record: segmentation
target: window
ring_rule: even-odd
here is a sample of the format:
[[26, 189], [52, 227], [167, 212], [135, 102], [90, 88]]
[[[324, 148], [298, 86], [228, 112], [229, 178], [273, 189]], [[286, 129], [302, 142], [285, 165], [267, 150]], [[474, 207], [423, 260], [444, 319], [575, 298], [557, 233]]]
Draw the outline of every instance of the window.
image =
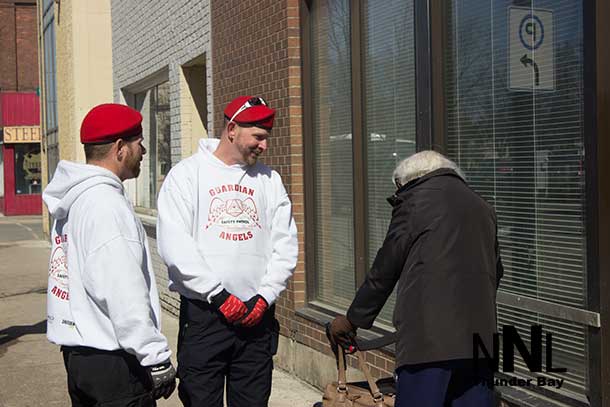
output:
[[15, 183], [15, 194], [20, 195], [41, 194], [41, 151], [39, 143], [26, 144], [15, 144], [14, 149], [15, 159], [14, 163]]
[[[395, 0], [390, 1], [372, 0], [358, 2], [361, 13], [357, 22], [352, 21], [354, 2], [346, 0], [313, 1], [311, 8], [310, 41], [311, 142], [314, 224], [314, 251], [315, 293], [312, 301], [345, 310], [349, 305], [364, 274], [357, 276], [358, 261], [364, 270], [370, 266], [385, 236], [392, 210], [384, 199], [395, 192], [391, 176], [397, 162], [415, 151], [415, 90], [413, 31], [413, 1]], [[391, 321], [392, 299], [379, 317], [383, 321]], [[358, 240], [365, 243], [360, 253], [356, 248]], [[354, 42], [354, 27], [362, 34]], [[353, 89], [354, 82], [362, 85], [359, 89]]]
[[136, 108], [140, 109], [144, 117], [143, 121], [144, 145], [147, 150], [142, 167], [141, 175], [136, 184], [136, 205], [147, 208], [156, 208], [156, 200], [164, 179], [171, 168], [171, 138], [169, 92], [169, 82], [166, 81], [136, 95], [135, 100]]
[[312, 74], [313, 138], [315, 174], [315, 268], [317, 272], [317, 300], [328, 304], [346, 308], [355, 292], [353, 225], [354, 198], [353, 183], [352, 122], [350, 56], [350, 0], [335, 1], [315, 1], [312, 12]]
[[45, 121], [44, 126], [47, 149], [48, 171], [49, 179], [51, 179], [59, 160], [59, 151], [57, 125], [57, 108], [56, 85], [56, 48], [55, 35], [54, 2], [50, 0], [45, 0], [42, 5], [43, 9], [43, 33], [44, 81], [44, 93]]
[[[503, 291], [576, 308], [585, 308], [586, 255], [583, 129], [583, 29], [582, 2], [571, 0], [539, 0], [526, 2], [528, 7], [515, 7], [513, 1], [448, 0], [445, 77], [447, 138], [447, 152], [465, 172], [471, 186], [496, 208], [505, 275], [501, 287]], [[529, 336], [530, 325], [539, 324], [553, 334], [553, 366], [567, 368], [565, 388], [582, 394], [586, 386], [587, 350], [585, 326], [507, 305], [499, 305], [499, 325], [516, 325], [524, 337]], [[538, 23], [527, 15], [537, 15]], [[530, 28], [518, 29], [531, 23]], [[545, 43], [541, 44], [543, 29]]]

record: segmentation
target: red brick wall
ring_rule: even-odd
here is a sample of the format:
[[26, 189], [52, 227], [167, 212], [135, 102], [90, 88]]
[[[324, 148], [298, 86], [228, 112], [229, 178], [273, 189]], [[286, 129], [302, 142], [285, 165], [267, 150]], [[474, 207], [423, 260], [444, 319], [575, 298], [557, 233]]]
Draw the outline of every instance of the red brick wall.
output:
[[38, 57], [36, 3], [26, 4], [20, 1], [17, 6], [12, 2], [0, 1], [0, 90], [5, 91], [31, 91], [36, 89], [38, 85]]
[[15, 8], [4, 3], [0, 3], [0, 42], [1, 46], [0, 51], [0, 90], [16, 90], [16, 53], [15, 30]]
[[[295, 309], [301, 308], [305, 303], [304, 224], [304, 190], [303, 169], [302, 90], [300, 8], [300, 0], [224, 0], [211, 2], [213, 65], [214, 115], [214, 127], [219, 133], [223, 126], [223, 110], [227, 103], [236, 96], [246, 94], [263, 96], [277, 112], [269, 148], [263, 161], [281, 174], [292, 201], [294, 215], [299, 231], [299, 263], [287, 290], [277, 304], [277, 317], [280, 323], [282, 334], [321, 352], [330, 354], [330, 349], [321, 325], [295, 315]], [[371, 371], [376, 376], [387, 376], [393, 369], [392, 357], [379, 352], [369, 352], [367, 359], [373, 365]], [[356, 365], [352, 359], [349, 364]]]
[[17, 19], [16, 35], [17, 39], [17, 56], [18, 78], [19, 91], [35, 90], [38, 86], [38, 56], [37, 19], [35, 3], [31, 6], [20, 6], [16, 7]]

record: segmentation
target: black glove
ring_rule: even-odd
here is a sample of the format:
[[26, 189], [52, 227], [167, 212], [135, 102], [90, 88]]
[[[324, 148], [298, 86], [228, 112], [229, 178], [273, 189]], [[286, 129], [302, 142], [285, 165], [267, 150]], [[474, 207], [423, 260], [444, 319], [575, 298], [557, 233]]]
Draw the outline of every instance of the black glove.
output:
[[350, 353], [353, 352], [355, 344], [354, 339], [356, 335], [356, 329], [346, 316], [340, 315], [335, 318], [330, 324], [328, 331], [330, 340], [333, 347], [339, 344]]
[[147, 370], [153, 384], [152, 395], [155, 400], [159, 399], [162, 397], [166, 399], [170, 397], [176, 386], [176, 379], [175, 381], [176, 372], [170, 361], [164, 363], [147, 367]]

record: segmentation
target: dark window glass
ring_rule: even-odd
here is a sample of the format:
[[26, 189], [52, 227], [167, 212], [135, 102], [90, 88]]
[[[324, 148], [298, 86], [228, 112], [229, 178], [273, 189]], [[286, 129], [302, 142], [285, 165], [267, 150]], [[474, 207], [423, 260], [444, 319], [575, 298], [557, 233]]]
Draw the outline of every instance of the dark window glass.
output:
[[157, 197], [164, 179], [171, 168], [171, 130], [169, 96], [169, 82], [166, 81], [135, 95], [135, 107], [140, 110], [144, 118], [142, 123], [144, 139], [142, 143], [147, 151], [142, 164], [140, 177], [136, 183], [136, 205], [148, 208], [156, 208]]
[[15, 193], [18, 195], [41, 194], [41, 151], [39, 143], [29, 143], [25, 144], [14, 144], [15, 160]]

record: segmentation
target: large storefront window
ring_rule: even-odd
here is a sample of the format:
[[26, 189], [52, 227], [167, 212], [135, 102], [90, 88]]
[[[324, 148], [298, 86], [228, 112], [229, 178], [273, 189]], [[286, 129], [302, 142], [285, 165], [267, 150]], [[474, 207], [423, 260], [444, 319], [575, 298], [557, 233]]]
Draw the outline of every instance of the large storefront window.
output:
[[136, 205], [148, 208], [156, 208], [156, 200], [164, 179], [171, 168], [171, 138], [169, 92], [169, 82], [165, 81], [143, 92], [137, 94], [135, 100], [136, 106], [141, 112], [144, 117], [143, 122], [144, 140], [143, 144], [148, 150], [143, 162], [141, 175], [137, 182], [136, 197]]
[[[353, 298], [357, 283], [354, 260], [358, 257], [365, 258], [366, 267], [370, 266], [386, 234], [391, 212], [385, 198], [394, 192], [391, 176], [397, 162], [415, 151], [415, 117], [413, 29], [413, 1], [395, 0], [376, 0], [362, 1], [359, 21], [361, 34], [360, 45], [357, 49], [352, 40], [352, 2], [347, 0], [325, 0], [312, 2], [310, 44], [311, 48], [312, 142], [314, 174], [315, 238], [316, 301], [345, 310]], [[365, 253], [355, 253], [356, 222], [360, 223], [366, 244]], [[390, 321], [393, 304], [392, 298], [380, 316], [381, 321]], [[365, 200], [360, 200], [355, 192], [355, 181], [365, 186]], [[363, 100], [354, 102], [353, 82], [362, 84], [358, 91]], [[355, 146], [362, 146], [362, 152], [357, 151]], [[358, 155], [363, 155], [362, 162], [358, 162]], [[355, 125], [362, 131], [352, 131]], [[354, 112], [361, 107], [362, 114]], [[359, 212], [365, 215], [357, 218]]]
[[[471, 186], [497, 208], [499, 236], [505, 270], [501, 291], [561, 305], [584, 309], [586, 302], [585, 224], [584, 215], [585, 186], [583, 136], [583, 29], [582, 2], [573, 0], [542, 0], [519, 2], [522, 7], [509, 0], [447, 0], [447, 38], [445, 73], [447, 151], [464, 171]], [[538, 324], [553, 335], [553, 365], [568, 368], [567, 373], [558, 375], [566, 380], [563, 389], [582, 394], [587, 386], [587, 362], [586, 327], [530, 310], [502, 304], [498, 308], [500, 325], [516, 325], [522, 336], [528, 337], [530, 326]], [[518, 367], [521, 374], [528, 373], [523, 364]]]

